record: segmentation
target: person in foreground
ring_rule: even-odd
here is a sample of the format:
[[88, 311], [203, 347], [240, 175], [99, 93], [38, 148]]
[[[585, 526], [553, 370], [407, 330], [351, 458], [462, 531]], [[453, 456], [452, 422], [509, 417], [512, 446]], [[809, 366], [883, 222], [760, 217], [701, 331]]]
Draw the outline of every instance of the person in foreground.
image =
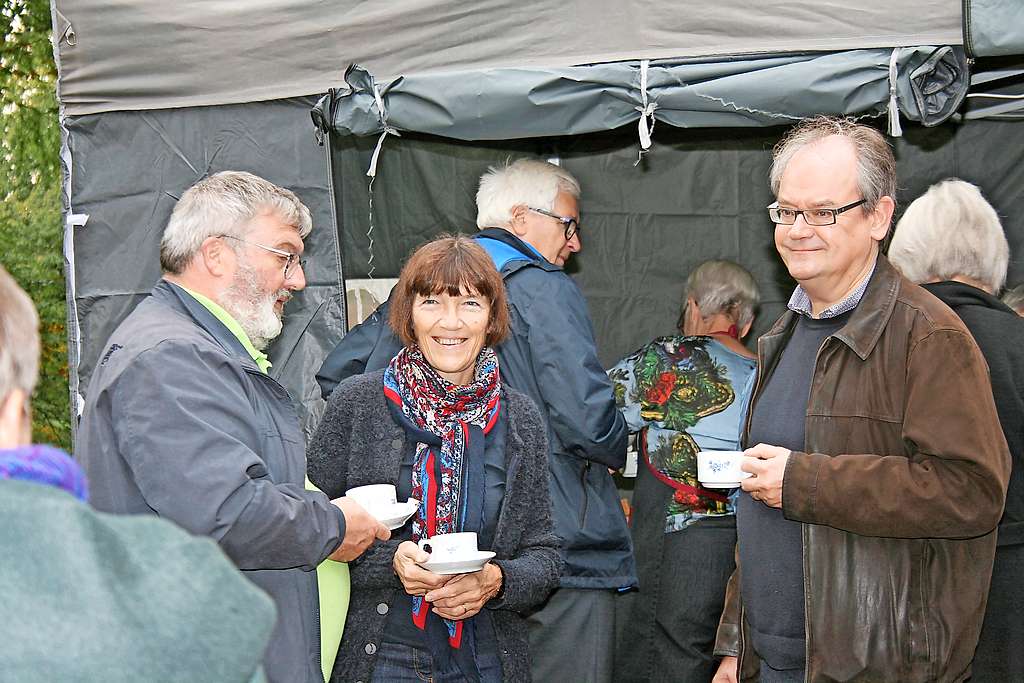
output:
[[737, 450], [755, 375], [756, 358], [739, 341], [749, 332], [760, 297], [756, 282], [747, 270], [730, 261], [705, 261], [688, 278], [678, 325], [681, 335], [659, 337], [608, 370], [619, 406], [631, 430], [640, 432], [641, 463], [633, 496], [632, 532], [641, 584], [629, 611], [616, 658], [616, 682], [665, 680], [710, 681], [717, 665], [712, 649], [727, 582], [733, 570], [736, 539], [734, 501], [728, 490], [704, 489], [697, 480], [696, 452], [703, 450]]
[[[954, 178], [935, 184], [909, 206], [897, 225], [888, 255], [902, 273], [947, 304], [963, 321], [979, 345], [990, 369], [993, 398], [1013, 462], [1005, 509], [998, 528], [996, 552], [984, 621], [972, 668], [972, 681], [988, 682], [1024, 680], [1024, 652], [1019, 645], [1024, 639], [1024, 595], [1020, 592], [1024, 581], [1024, 320], [995, 296], [1005, 283], [1010, 249], [998, 216], [976, 186]], [[974, 400], [971, 395], [963, 395], [961, 401]]]
[[[409, 523], [393, 539], [370, 550], [352, 569], [353, 594], [348, 622], [332, 681], [524, 681], [530, 679], [526, 622], [521, 613], [541, 602], [557, 584], [561, 563], [552, 529], [544, 422], [532, 400], [502, 384], [494, 346], [508, 334], [508, 313], [504, 285], [489, 256], [474, 240], [461, 236], [440, 238], [418, 249], [404, 267], [391, 299], [388, 322], [405, 345], [385, 369], [349, 378], [335, 389], [309, 449], [309, 477], [319, 487], [333, 497], [355, 486], [383, 483], [396, 485], [399, 500], [414, 498], [421, 504]], [[476, 532], [480, 550], [492, 550], [497, 556], [477, 571], [451, 576], [435, 574], [416, 565], [430, 558], [415, 541], [457, 532]]]
[[212, 541], [195, 538], [168, 522], [152, 518], [130, 518], [99, 513], [89, 507], [87, 482], [79, 466], [58, 448], [31, 444], [30, 396], [37, 379], [39, 351], [38, 317], [27, 295], [0, 266], [0, 516], [4, 521], [0, 540], [0, 582], [5, 588], [3, 615], [0, 625], [0, 678], [21, 683], [61, 681], [101, 681], [118, 683], [143, 679], [162, 683], [212, 680], [234, 683], [264, 680], [260, 662], [274, 622], [274, 603], [260, 590], [241, 577]]
[[162, 280], [112, 334], [91, 377], [76, 453], [92, 484], [94, 506], [108, 512], [156, 514], [194, 533], [213, 537], [243, 573], [275, 599], [279, 616], [264, 663], [269, 679], [276, 682], [321, 681], [324, 659], [334, 658], [337, 643], [321, 645], [320, 634], [344, 616], [344, 596], [319, 593], [315, 570], [325, 559], [351, 561], [377, 538], [386, 539], [390, 533], [355, 502], [305, 490], [305, 454], [298, 420], [287, 391], [266, 373], [270, 364], [262, 350], [281, 330], [284, 304], [306, 284], [300, 258], [311, 223], [309, 211], [293, 193], [246, 172], [225, 171], [205, 178], [184, 192], [172, 213], [161, 242]]
[[[624, 467], [628, 428], [616, 406], [611, 384], [600, 362], [585, 297], [562, 267], [582, 246], [580, 228], [580, 184], [567, 170], [540, 160], [522, 159], [489, 169], [481, 178], [476, 198], [478, 232], [473, 237], [488, 253], [505, 282], [510, 312], [510, 334], [495, 350], [508, 386], [529, 396], [540, 410], [548, 443], [553, 520], [564, 564], [558, 587], [541, 607], [529, 613], [532, 674], [535, 680], [611, 683], [614, 664], [617, 601], [619, 591], [636, 585], [636, 571], [630, 535], [611, 470]], [[387, 303], [349, 333], [328, 356], [317, 377], [326, 397], [344, 377], [385, 367], [402, 345], [384, 322], [387, 317]]]
[[967, 679], [981, 625], [1010, 467], [1009, 455], [994, 406], [985, 360], [959, 317], [931, 295], [902, 277], [879, 251], [894, 212], [895, 159], [881, 133], [846, 119], [820, 117], [799, 123], [775, 148], [770, 182], [777, 201], [768, 207], [778, 252], [797, 285], [787, 311], [759, 341], [759, 373], [745, 433], [747, 472], [737, 504], [737, 568], [730, 582], [715, 650], [724, 657], [714, 681], [959, 681]]

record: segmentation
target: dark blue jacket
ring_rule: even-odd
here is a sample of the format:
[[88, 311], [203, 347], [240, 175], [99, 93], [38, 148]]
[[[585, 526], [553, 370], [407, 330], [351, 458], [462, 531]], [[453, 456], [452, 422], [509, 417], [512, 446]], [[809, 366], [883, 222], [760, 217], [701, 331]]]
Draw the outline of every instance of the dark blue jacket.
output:
[[[495, 259], [506, 285], [511, 316], [511, 336], [497, 348], [501, 377], [510, 387], [529, 396], [539, 408], [546, 425], [550, 451], [551, 491], [555, 533], [561, 538], [564, 566], [560, 586], [577, 588], [615, 588], [636, 585], [636, 573], [629, 532], [609, 468], [620, 469], [624, 465], [627, 431], [626, 423], [616, 408], [611, 385], [597, 357], [592, 326], [583, 295], [561, 268], [546, 261], [513, 234], [503, 229], [488, 229], [474, 235]], [[402, 346], [386, 324], [387, 303], [350, 332], [328, 356], [317, 376], [325, 398], [346, 377], [385, 367]]]

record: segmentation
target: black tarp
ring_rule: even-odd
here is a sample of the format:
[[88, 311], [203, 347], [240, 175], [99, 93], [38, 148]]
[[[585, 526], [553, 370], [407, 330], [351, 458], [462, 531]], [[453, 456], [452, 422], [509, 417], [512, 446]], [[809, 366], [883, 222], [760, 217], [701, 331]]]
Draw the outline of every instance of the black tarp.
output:
[[[372, 264], [374, 277], [394, 277], [411, 249], [442, 231], [475, 231], [474, 197], [477, 180], [488, 166], [519, 156], [556, 157], [583, 185], [582, 218], [583, 251], [572, 259], [570, 270], [587, 298], [595, 325], [601, 359], [607, 366], [655, 336], [673, 331], [683, 284], [693, 265], [710, 258], [729, 258], [752, 270], [762, 290], [764, 304], [750, 339], [766, 329], [782, 310], [793, 286], [774, 251], [772, 227], [763, 208], [772, 200], [767, 181], [771, 150], [784, 128], [682, 130], [665, 126], [657, 129], [653, 146], [637, 167], [636, 133], [632, 126], [608, 133], [497, 143], [466, 143], [410, 133], [387, 141], [381, 153], [373, 186], [373, 230], [367, 238], [370, 220], [367, 168], [376, 138], [331, 137], [331, 159], [346, 278], [366, 278]], [[905, 206], [934, 182], [953, 175], [978, 184], [1003, 219], [1011, 247], [1010, 284], [1024, 279], [1024, 126], [1006, 122], [973, 121], [930, 128], [906, 125], [903, 138], [893, 139], [899, 165], [899, 206]]]
[[111, 112], [65, 119], [71, 156], [70, 185], [73, 213], [89, 215], [85, 226], [74, 228], [73, 255], [74, 284], [69, 336], [73, 343], [76, 323], [81, 329], [80, 360], [74, 343], [69, 347], [71, 391], [85, 395], [91, 371], [109, 334], [160, 278], [159, 241], [170, 212], [181, 193], [205, 175], [228, 169], [250, 171], [295, 191], [311, 210], [315, 227], [308, 240], [307, 288], [287, 306], [284, 332], [269, 350], [274, 374], [289, 388], [308, 427], [307, 411], [316, 408], [318, 395], [313, 376], [321, 360], [344, 329], [338, 248], [325, 150], [316, 145], [307, 114], [315, 99], [299, 98], [272, 102], [140, 112]]

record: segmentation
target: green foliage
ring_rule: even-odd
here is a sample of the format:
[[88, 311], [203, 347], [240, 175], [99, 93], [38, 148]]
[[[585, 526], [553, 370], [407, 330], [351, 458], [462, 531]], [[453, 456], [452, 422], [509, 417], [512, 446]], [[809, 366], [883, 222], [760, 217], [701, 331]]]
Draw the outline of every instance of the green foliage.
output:
[[70, 440], [63, 266], [59, 152], [60, 140], [55, 92], [56, 74], [50, 39], [50, 8], [48, 0], [0, 0], [3, 41], [0, 45], [0, 196], [0, 261], [32, 298], [40, 314], [43, 350], [40, 367], [40, 381], [33, 400], [35, 439], [69, 448]]

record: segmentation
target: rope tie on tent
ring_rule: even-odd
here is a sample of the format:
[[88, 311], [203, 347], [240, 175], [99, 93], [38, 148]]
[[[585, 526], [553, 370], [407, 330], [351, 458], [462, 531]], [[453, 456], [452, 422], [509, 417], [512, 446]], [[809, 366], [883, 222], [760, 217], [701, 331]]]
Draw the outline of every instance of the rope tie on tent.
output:
[[635, 166], [639, 164], [644, 154], [648, 152], [652, 142], [651, 138], [655, 123], [654, 113], [657, 107], [657, 103], [648, 101], [648, 76], [649, 60], [640, 60], [640, 91], [642, 104], [634, 109], [640, 112], [638, 128], [640, 148]]
[[376, 174], [378, 160], [385, 138], [390, 134], [400, 137], [399, 131], [388, 125], [386, 109], [385, 109], [380, 91], [380, 85], [374, 84], [373, 92], [383, 130], [379, 138], [371, 158], [370, 164], [366, 176], [374, 178]]
[[897, 99], [897, 68], [899, 48], [894, 48], [890, 56], [889, 69], [889, 87], [888, 120], [889, 134], [894, 137], [898, 137], [902, 136], [902, 131], [899, 116], [899, 109]]
[[373, 234], [374, 230], [374, 220], [373, 201], [374, 197], [373, 186], [376, 175], [378, 160], [385, 138], [390, 134], [400, 137], [400, 133], [388, 124], [386, 111], [378, 84], [374, 83], [373, 92], [379, 116], [383, 129], [372, 154], [369, 167], [366, 174], [370, 179], [368, 186], [368, 228], [366, 235], [368, 242], [367, 277], [372, 278], [375, 269], [373, 248], [374, 244]]

